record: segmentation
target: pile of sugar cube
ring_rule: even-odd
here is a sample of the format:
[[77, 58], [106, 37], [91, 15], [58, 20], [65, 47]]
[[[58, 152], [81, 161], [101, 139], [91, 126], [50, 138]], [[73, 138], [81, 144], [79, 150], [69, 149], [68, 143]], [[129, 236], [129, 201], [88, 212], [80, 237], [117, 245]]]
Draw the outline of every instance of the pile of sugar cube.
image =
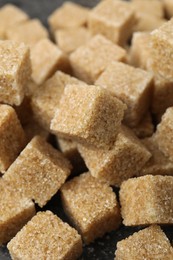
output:
[[[118, 230], [122, 224], [129, 227], [140, 226], [141, 230], [115, 244], [115, 260], [173, 260], [173, 247], [160, 225], [173, 225], [173, 17], [173, 0], [132, 0], [128, 2], [121, 0], [102, 0], [94, 8], [90, 9], [71, 2], [65, 2], [48, 17], [49, 32], [37, 18], [31, 19], [25, 12], [10, 4], [0, 7], [0, 172], [0, 245], [7, 244], [12, 260], [75, 260], [81, 256], [83, 243], [87, 245], [109, 232]], [[46, 204], [59, 191], [64, 211], [69, 221], [67, 224], [51, 211], [41, 210]], [[119, 188], [118, 197], [114, 191], [113, 187]], [[56, 145], [51, 144], [50, 137], [54, 138]], [[36, 204], [40, 210], [36, 210]]]

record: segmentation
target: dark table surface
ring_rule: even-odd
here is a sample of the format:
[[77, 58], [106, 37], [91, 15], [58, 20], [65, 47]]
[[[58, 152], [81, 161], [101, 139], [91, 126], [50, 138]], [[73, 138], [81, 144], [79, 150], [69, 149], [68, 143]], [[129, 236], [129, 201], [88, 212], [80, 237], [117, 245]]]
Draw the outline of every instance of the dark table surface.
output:
[[[117, 230], [105, 235], [103, 238], [97, 240], [93, 243], [88, 246], [84, 246], [83, 250], [83, 254], [79, 260], [113, 260], [117, 242], [127, 237], [132, 234], [136, 231], [140, 231], [141, 227], [124, 227], [123, 225]], [[27, 13], [33, 18], [37, 17], [42, 21], [45, 26], [47, 26], [47, 17], [59, 6], [66, 1], [58, 0], [14, 0], [8, 1], [4, 0], [0, 0], [0, 7], [8, 3], [14, 4], [22, 9]], [[41, 210], [50, 210], [56, 214], [65, 221], [68, 222], [68, 220], [65, 215], [62, 208], [60, 199], [59, 194], [56, 194], [48, 204]], [[100, 0], [76, 0], [75, 2], [88, 7], [92, 7], [97, 4]], [[11, 259], [8, 252], [6, 246], [0, 246], [0, 260], [9, 260]], [[165, 232], [170, 240], [173, 240], [173, 227], [162, 227]]]

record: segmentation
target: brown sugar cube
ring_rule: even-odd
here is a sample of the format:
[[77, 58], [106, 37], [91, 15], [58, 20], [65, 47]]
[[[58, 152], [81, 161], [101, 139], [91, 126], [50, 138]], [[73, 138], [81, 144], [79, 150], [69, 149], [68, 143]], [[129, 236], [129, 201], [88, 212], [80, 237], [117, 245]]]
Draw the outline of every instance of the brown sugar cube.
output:
[[161, 175], [173, 175], [173, 162], [170, 161], [163, 153], [158, 147], [153, 137], [149, 138], [147, 138], [142, 140], [142, 142], [150, 152], [152, 155], [152, 157], [150, 159], [139, 172], [139, 175]]
[[110, 185], [118, 186], [125, 180], [131, 177], [135, 176], [135, 174], [139, 172], [152, 155], [150, 153], [133, 133], [133, 132], [123, 126], [117, 137], [114, 145], [112, 149], [100, 149], [92, 147], [87, 147], [80, 145], [78, 145], [79, 150], [86, 164], [92, 175], [97, 178], [102, 180]]
[[18, 42], [23, 42], [31, 47], [35, 44], [40, 40], [46, 38], [48, 38], [48, 33], [45, 27], [41, 24], [40, 20], [36, 19], [31, 19], [33, 20], [26, 21], [25, 23], [19, 24], [9, 28], [6, 33], [7, 37], [7, 39], [12, 40], [14, 40]]
[[139, 67], [146, 70], [148, 69], [151, 58], [150, 49], [150, 44], [151, 36], [149, 32], [135, 32], [133, 35], [131, 48], [130, 51], [130, 64], [131, 64], [136, 67]]
[[126, 60], [126, 53], [125, 49], [124, 49], [119, 46], [114, 44], [103, 36], [101, 35], [96, 35], [96, 36], [92, 38], [89, 42], [84, 45], [80, 47], [70, 55], [70, 60], [74, 75], [78, 78], [88, 83], [89, 84], [93, 84], [100, 75], [112, 61], [122, 61], [122, 62]]
[[141, 120], [147, 111], [149, 107], [150, 103], [153, 84], [153, 77], [152, 73], [143, 70], [138, 68], [135, 68], [129, 65], [118, 62], [112, 62], [107, 68], [101, 75], [95, 83], [97, 85], [101, 86], [106, 89], [110, 91], [127, 105], [127, 109], [125, 113], [124, 123], [131, 127], [138, 125]]
[[162, 116], [165, 112], [167, 108], [173, 106], [173, 79], [168, 80], [164, 78], [158, 74], [155, 74], [154, 81], [154, 90], [152, 98], [151, 106], [151, 110], [153, 114], [154, 114], [157, 121], [160, 122]]
[[91, 37], [90, 33], [87, 28], [83, 27], [76, 27], [78, 28], [74, 28], [60, 29], [56, 31], [55, 32], [55, 38], [57, 45], [58, 43], [59, 48], [63, 50], [64, 52], [68, 54], [74, 51], [79, 47], [82, 45], [86, 44], [90, 39]]
[[51, 129], [54, 133], [60, 137], [64, 138], [71, 139], [78, 142], [99, 147], [108, 147], [112, 146], [117, 136], [124, 113], [126, 107], [120, 100], [113, 96], [109, 92], [98, 86], [81, 84], [79, 85], [67, 85], [64, 91], [64, 94], [61, 99], [59, 108], [55, 114], [54, 118], [51, 122]]
[[133, 34], [132, 45], [130, 52], [130, 62], [128, 62], [134, 66], [139, 67], [151, 71], [154, 75], [154, 81], [153, 92], [152, 96], [151, 109], [152, 113], [157, 121], [160, 122], [161, 117], [168, 107], [173, 106], [173, 80], [171, 79], [167, 79], [155, 73], [154, 72], [152, 68], [152, 62], [151, 55], [152, 57], [151, 38], [151, 34], [142, 32], [138, 32]]
[[56, 136], [57, 143], [60, 150], [64, 155], [72, 164], [73, 167], [72, 174], [74, 173], [75, 175], [79, 173], [84, 172], [87, 170], [86, 166], [78, 150], [77, 145], [76, 143], [71, 140], [61, 138], [57, 137]]
[[56, 31], [57, 29], [68, 28], [80, 27], [81, 26], [86, 25], [89, 9], [81, 6], [75, 3], [69, 2], [65, 2], [61, 7], [57, 9], [49, 16], [48, 21], [50, 27], [52, 32]]
[[140, 0], [132, 0], [132, 5], [137, 13], [142, 14], [140, 13], [145, 13], [151, 16], [154, 16], [159, 18], [163, 18], [164, 16], [164, 9], [163, 2], [158, 0]]
[[50, 123], [59, 105], [59, 102], [63, 93], [64, 93], [65, 86], [68, 84], [81, 84], [82, 82], [75, 78], [60, 71], [57, 71], [56, 73], [35, 91], [33, 96], [32, 97], [32, 107], [34, 115], [36, 119], [42, 127], [49, 131], [50, 131]]
[[63, 157], [61, 153], [56, 150], [42, 138], [39, 136], [35, 136], [31, 141], [25, 148], [18, 157], [5, 174], [3, 179], [9, 180], [10, 184], [20, 190], [22, 194], [28, 198], [32, 199], [42, 207], [45, 205], [58, 190], [65, 181], [69, 175], [71, 170], [71, 165], [67, 159]]
[[1, 218], [0, 225], [0, 245], [1, 245], [7, 242], [14, 237], [19, 230], [35, 215], [35, 207], [33, 202], [29, 199], [21, 196], [18, 191], [14, 188], [11, 187], [8, 182], [7, 182], [2, 178], [0, 178], [0, 214]]
[[27, 83], [31, 76], [31, 66], [29, 54], [29, 50], [23, 43], [19, 43], [12, 41], [7, 41], [9, 40], [5, 41], [0, 41], [0, 102], [5, 103], [7, 103], [11, 105], [19, 105], [22, 103], [24, 96], [24, 85]]
[[13, 162], [21, 151], [25, 145], [25, 136], [24, 131], [20, 123], [14, 109], [10, 106], [1, 104], [0, 107], [0, 159], [0, 173], [4, 173]]
[[65, 223], [59, 218], [50, 211], [44, 212], [38, 212], [37, 215], [32, 218], [13, 239], [9, 242], [7, 246], [11, 255], [12, 259], [24, 260], [39, 259], [41, 260], [46, 259], [56, 260], [54, 259], [62, 260], [66, 260], [68, 259], [73, 260], [78, 259], [82, 252], [82, 242], [80, 236], [75, 229], [71, 227], [66, 223]]
[[145, 114], [145, 115], [142, 120], [136, 127], [132, 128], [133, 131], [138, 138], [143, 139], [143, 138], [152, 136], [152, 135], [154, 132], [154, 126], [153, 124], [151, 115], [149, 111]]
[[18, 25], [16, 24], [22, 23], [29, 19], [28, 15], [22, 11], [22, 10], [11, 4], [7, 4], [0, 8], [0, 39], [5, 39], [6, 37], [6, 30], [11, 26]]
[[107, 1], [103, 1], [101, 2], [94, 8], [92, 10], [89, 14], [88, 22], [88, 26], [92, 34], [102, 34], [107, 38], [116, 43], [120, 45], [124, 45], [131, 35], [133, 31], [134, 24], [136, 23], [136, 19], [134, 11], [130, 3], [122, 2], [124, 1], [118, 1], [111, 0]]
[[163, 231], [162, 231], [160, 227], [156, 225], [154, 227], [154, 225], [149, 227], [134, 233], [134, 234], [123, 240], [117, 243], [117, 249], [115, 253], [115, 260], [125, 260], [129, 259], [138, 260], [145, 259], [156, 260], [160, 259], [169, 260], [173, 259], [173, 249], [170, 242]]
[[66, 66], [67, 68], [67, 62], [68, 64], [67, 58], [59, 48], [48, 39], [42, 39], [31, 48], [31, 54], [32, 74], [32, 78], [37, 85], [41, 84], [47, 79], [53, 75], [56, 70], [61, 70], [65, 69]]
[[115, 193], [113, 192], [112, 188], [91, 176], [90, 173], [85, 173], [77, 177], [73, 178], [72, 180], [64, 184], [61, 190], [61, 196], [64, 210], [70, 219], [73, 224], [81, 235], [86, 245], [94, 241], [96, 238], [101, 237], [106, 233], [115, 230], [119, 227], [121, 218], [118, 204]]
[[167, 17], [170, 18], [173, 16], [173, 4], [172, 0], [163, 0], [163, 2], [165, 9]]
[[142, 13], [138, 15], [138, 21], [136, 25], [134, 27], [134, 31], [139, 32], [143, 32], [141, 31], [147, 32], [151, 32], [156, 29], [163, 25], [163, 24], [168, 21], [167, 20], [163, 18], [155, 17], [157, 16], [152, 16], [146, 13]]
[[171, 19], [171, 20], [162, 25], [159, 29], [154, 30], [151, 34], [151, 43], [152, 53], [151, 51], [152, 58], [152, 62], [151, 67], [154, 73], [159, 75], [164, 78], [171, 81], [173, 77], [173, 72], [172, 68], [173, 64], [173, 60], [169, 57], [172, 57], [173, 53], [173, 38], [172, 31], [173, 23], [173, 19]]
[[173, 138], [173, 107], [169, 107], [171, 108], [168, 108], [162, 117], [161, 121], [159, 125], [157, 125], [157, 129], [154, 135], [154, 137], [158, 145], [160, 150], [165, 154], [165, 156], [169, 157], [170, 160], [173, 161], [173, 144], [172, 146]]
[[123, 224], [126, 226], [144, 225], [153, 224], [173, 224], [173, 199], [172, 201], [173, 193], [173, 176], [165, 176], [155, 175], [157, 176], [149, 175], [138, 177], [139, 178], [133, 178], [123, 182], [121, 186], [119, 196], [120, 194], [121, 213], [123, 220]]

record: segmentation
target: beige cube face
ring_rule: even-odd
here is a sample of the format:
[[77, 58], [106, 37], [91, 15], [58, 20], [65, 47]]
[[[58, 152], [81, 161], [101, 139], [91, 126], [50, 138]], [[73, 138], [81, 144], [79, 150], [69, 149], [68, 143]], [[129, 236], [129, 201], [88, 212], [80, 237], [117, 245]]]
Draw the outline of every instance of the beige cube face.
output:
[[92, 10], [89, 15], [88, 23], [89, 29], [90, 30], [92, 34], [101, 34], [115, 43], [123, 46], [131, 35], [133, 31], [134, 24], [136, 23], [136, 19], [134, 11], [130, 4], [122, 1], [118, 1], [110, 0], [108, 1], [103, 1], [100, 3], [94, 8]]
[[162, 117], [160, 124], [157, 127], [157, 129], [154, 136], [157, 143], [160, 149], [165, 155], [165, 156], [169, 157], [170, 160], [173, 161], [173, 147], [172, 143], [173, 139], [173, 107], [169, 107], [171, 108], [168, 108]]
[[137, 22], [134, 28], [134, 31], [139, 32], [145, 31], [150, 32], [158, 28], [162, 25], [168, 20], [164, 19], [164, 8], [163, 3], [162, 1], [154, 0], [144, 0], [146, 1], [133, 0], [131, 4], [135, 11], [137, 18]]
[[30, 47], [31, 47], [35, 44], [42, 39], [47, 38], [48, 38], [48, 33], [45, 27], [41, 24], [40, 20], [36, 19], [31, 19], [33, 20], [28, 20], [27, 22], [20, 24], [14, 26], [9, 28], [6, 33], [7, 37], [7, 39], [12, 40], [19, 42], [23, 42]]
[[13, 259], [23, 260], [40, 259], [49, 259], [53, 260], [57, 259], [61, 260], [70, 259], [78, 259], [82, 252], [82, 242], [80, 236], [75, 229], [71, 227], [66, 223], [65, 223], [59, 218], [50, 211], [40, 212], [29, 221], [23, 228], [10, 242], [7, 246], [9, 250], [10, 254]]
[[53, 32], [59, 29], [66, 28], [74, 28], [86, 25], [87, 21], [88, 13], [89, 13], [89, 9], [83, 7], [74, 3], [70, 2], [65, 2], [61, 7], [57, 9], [49, 16], [48, 21], [51, 31]]
[[130, 259], [138, 260], [145, 259], [153, 259], [151, 260], [158, 259], [171, 260], [173, 257], [173, 249], [170, 243], [170, 242], [164, 233], [159, 226], [151, 226], [149, 227], [144, 229], [140, 231], [135, 233], [131, 236], [117, 243], [117, 249], [115, 253], [115, 260], [123, 260]]
[[9, 28], [11, 26], [17, 25], [26, 21], [29, 19], [28, 15], [22, 11], [22, 10], [11, 4], [7, 4], [0, 8], [0, 39], [6, 39], [6, 32]]
[[131, 64], [136, 67], [139, 67], [145, 70], [147, 70], [150, 64], [151, 56], [150, 51], [150, 45], [151, 35], [147, 32], [135, 32], [133, 35], [131, 48], [130, 51], [130, 64]]
[[61, 190], [61, 194], [63, 206], [65, 211], [77, 229], [80, 233], [85, 243], [88, 244], [93, 241], [98, 237], [102, 237], [106, 233], [116, 229], [120, 224], [120, 217], [119, 206], [117, 201], [116, 196], [111, 187], [92, 177], [90, 173], [86, 173], [74, 178], [62, 186]]
[[56, 150], [42, 138], [36, 135], [31, 141], [25, 148], [16, 160], [11, 166], [8, 170], [4, 176], [4, 179], [8, 180], [13, 186], [17, 188], [28, 198], [32, 199], [42, 207], [46, 204], [62, 185], [70, 174], [71, 169], [71, 165], [67, 159], [63, 157], [61, 153]]
[[133, 131], [137, 137], [141, 139], [152, 136], [152, 135], [154, 132], [154, 125], [152, 121], [151, 113], [148, 111], [145, 115], [142, 120], [137, 126], [132, 128]]
[[97, 86], [81, 84], [82, 85], [67, 85], [65, 89], [64, 94], [61, 99], [59, 107], [51, 123], [51, 130], [56, 134], [61, 137], [78, 141], [78, 142], [99, 147], [109, 147], [113, 145], [120, 127], [121, 121], [123, 117], [124, 113], [125, 106], [122, 102], [105, 90]]
[[172, 106], [173, 106], [173, 79], [169, 80], [168, 80], [157, 74], [154, 78], [154, 89], [151, 106], [152, 113], [154, 114], [158, 122], [160, 122], [161, 118], [161, 116], [165, 113], [166, 109]]
[[146, 175], [141, 177], [130, 179], [122, 183], [120, 191], [120, 196], [121, 212], [123, 220], [124, 225], [127, 226], [145, 225], [152, 224], [173, 224], [173, 199], [172, 201], [173, 193], [173, 176], [159, 176], [161, 175], [154, 176], [150, 175]]
[[173, 177], [173, 162], [170, 161], [164, 154], [161, 150], [160, 151], [156, 142], [152, 136], [151, 138], [147, 138], [142, 140], [142, 142], [150, 152], [152, 155], [152, 157], [150, 159], [139, 172], [139, 175], [150, 175], [148, 174], [155, 175], [172, 175]]
[[173, 62], [171, 58], [173, 54], [173, 38], [172, 33], [173, 19], [171, 19], [171, 20], [167, 22], [158, 29], [154, 30], [151, 35], [151, 39], [152, 57], [152, 62], [151, 67], [154, 73], [159, 75], [164, 78], [171, 81], [173, 77], [173, 72], [172, 70]]
[[60, 100], [64, 92], [65, 86], [68, 84], [81, 84], [83, 83], [79, 80], [64, 73], [60, 71], [58, 71], [49, 79], [37, 90], [35, 92], [32, 98], [32, 108], [36, 119], [40, 124], [42, 127], [49, 131], [50, 131], [50, 126], [51, 120], [52, 120], [57, 109], [58, 109]]
[[74, 52], [70, 55], [70, 60], [74, 75], [80, 79], [84, 81], [89, 84], [93, 84], [97, 79], [100, 75], [112, 61], [122, 61], [122, 62], [126, 60], [126, 51], [122, 48], [119, 46], [114, 44], [103, 36], [101, 35], [97, 35], [91, 39], [86, 45], [80, 47]]
[[0, 180], [0, 213], [1, 217], [0, 226], [0, 245], [1, 245], [7, 242], [14, 237], [19, 230], [35, 215], [35, 208], [34, 204], [31, 200], [21, 196], [21, 195], [17, 189], [11, 187], [8, 182], [6, 182], [2, 177]]
[[79, 47], [82, 45], [86, 44], [90, 39], [91, 37], [91, 35], [88, 29], [84, 27], [76, 27], [78, 28], [74, 28], [60, 29], [56, 31], [55, 32], [55, 40], [60, 49], [64, 51], [64, 52], [68, 54], [74, 51]]
[[158, 0], [132, 0], [132, 5], [137, 13], [142, 14], [140, 13], [148, 14], [155, 17], [162, 18], [164, 17], [164, 9], [163, 2]]
[[61, 50], [48, 39], [42, 39], [36, 44], [31, 48], [31, 54], [32, 74], [32, 78], [36, 84], [40, 85], [41, 84], [47, 79], [51, 76], [53, 75], [56, 70], [63, 70], [67, 65], [67, 59], [66, 57]]
[[102, 74], [95, 83], [95, 84], [100, 86], [110, 91], [127, 105], [127, 109], [125, 112], [125, 116], [124, 120], [125, 124], [131, 127], [138, 125], [138, 124], [143, 117], [147, 111], [149, 107], [151, 98], [153, 83], [153, 77], [152, 73], [144, 71], [144, 70], [127, 65], [120, 62], [112, 62]]
[[129, 129], [123, 127], [117, 137], [112, 149], [101, 149], [92, 147], [90, 148], [80, 145], [78, 147], [81, 154], [88, 168], [93, 176], [109, 184], [109, 185], [118, 186], [125, 180], [136, 175], [142, 168], [149, 159], [151, 155], [149, 152], [142, 144], [133, 134]]
[[137, 32], [151, 32], [156, 29], [163, 25], [163, 24], [168, 21], [167, 20], [163, 18], [158, 18], [160, 17], [150, 15], [147, 13], [142, 13], [138, 15], [138, 21], [136, 25], [134, 27], [134, 31]]
[[22, 103], [24, 96], [24, 85], [27, 83], [31, 76], [31, 70], [30, 55], [29, 50], [23, 43], [19, 43], [12, 41], [7, 41], [9, 40], [5, 41], [0, 41], [0, 77], [0, 102], [5, 103], [12, 105], [19, 105]]
[[25, 134], [23, 129], [18, 119], [14, 109], [10, 106], [1, 104], [0, 107], [0, 152], [1, 150], [0, 157], [0, 172], [3, 174], [14, 161], [25, 145]]

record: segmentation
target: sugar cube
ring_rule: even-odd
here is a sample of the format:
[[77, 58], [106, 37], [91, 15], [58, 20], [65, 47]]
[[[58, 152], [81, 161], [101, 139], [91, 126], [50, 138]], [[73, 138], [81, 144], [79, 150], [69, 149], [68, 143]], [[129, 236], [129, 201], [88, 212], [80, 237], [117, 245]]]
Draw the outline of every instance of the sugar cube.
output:
[[12, 186], [16, 187], [25, 197], [32, 199], [42, 207], [44, 206], [59, 189], [65, 181], [70, 174], [71, 168], [71, 164], [60, 152], [56, 150], [42, 138], [39, 136], [35, 136], [29, 143], [4, 175], [4, 179], [8, 180]]
[[136, 23], [136, 19], [134, 9], [132, 8], [130, 3], [127, 3], [123, 1], [118, 1], [110, 0], [108, 1], [103, 1], [98, 4], [95, 8], [93, 8], [89, 15], [88, 22], [88, 26], [92, 34], [102, 34], [109, 39], [115, 43], [116, 43], [123, 46], [132, 34], [134, 25]]
[[38, 212], [37, 215], [32, 218], [13, 239], [9, 242], [7, 246], [13, 259], [24, 260], [38, 259], [49, 259], [53, 260], [56, 259], [60, 260], [73, 259], [78, 259], [82, 252], [82, 243], [81, 238], [77, 231], [64, 222], [50, 211], [44, 212]]
[[6, 103], [12, 105], [19, 105], [22, 103], [24, 96], [24, 86], [29, 80], [31, 76], [31, 68], [30, 55], [28, 47], [26, 47], [24, 43], [19, 43], [12, 41], [7, 40], [3, 41], [0, 41], [0, 102]]
[[157, 176], [149, 175], [138, 177], [139, 178], [133, 178], [123, 182], [121, 186], [119, 195], [120, 195], [121, 212], [123, 220], [123, 224], [126, 226], [144, 225], [153, 224], [173, 224], [173, 201], [172, 199], [173, 195], [173, 176], [165, 176], [155, 175]]
[[124, 110], [126, 107], [120, 100], [113, 96], [109, 92], [99, 86], [80, 84], [78, 85], [67, 85], [64, 91], [64, 93], [60, 101], [60, 105], [51, 123], [51, 130], [60, 137], [71, 139], [78, 142], [85, 143], [99, 147], [109, 147], [113, 145], [120, 127], [120, 124], [124, 114]]
[[146, 259], [155, 260], [159, 259], [170, 260], [173, 258], [173, 249], [168, 239], [165, 234], [161, 229], [159, 226], [154, 225], [144, 229], [134, 233], [134, 234], [127, 238], [117, 243], [117, 249], [115, 253], [115, 260], [119, 260], [132, 259], [137, 260]]
[[150, 152], [144, 147], [140, 141], [128, 128], [122, 127], [117, 137], [112, 149], [103, 149], [92, 147], [87, 147], [78, 144], [79, 153], [80, 152], [86, 164], [92, 175], [98, 179], [102, 180], [110, 185], [118, 186], [125, 180], [133, 176], [139, 172], [151, 156]]
[[63, 28], [73, 28], [82, 26], [86, 24], [89, 11], [89, 9], [81, 6], [75, 3], [71, 2], [65, 2], [61, 7], [57, 9], [49, 16], [48, 21], [51, 31], [53, 32], [58, 29]]
[[125, 111], [125, 115], [124, 120], [125, 124], [132, 127], [137, 125], [143, 117], [147, 111], [150, 105], [152, 91], [153, 85], [153, 77], [152, 73], [143, 70], [139, 68], [135, 68], [129, 65], [119, 62], [112, 62], [107, 68], [101, 75], [95, 83], [95, 84], [100, 86], [110, 91], [127, 105], [127, 110]]
[[80, 79], [84, 81], [89, 84], [93, 84], [97, 79], [100, 75], [112, 61], [122, 61], [122, 62], [126, 60], [126, 53], [125, 49], [124, 49], [119, 46], [114, 44], [103, 36], [101, 35], [96, 35], [89, 41], [84, 45], [79, 47], [79, 48], [70, 55], [70, 61], [74, 75]]
[[91, 176], [90, 173], [85, 173], [77, 177], [76, 177], [71, 180], [63, 185], [61, 189], [61, 194], [63, 206], [65, 211], [81, 235], [85, 243], [88, 244], [96, 239], [96, 238], [101, 237], [107, 232], [109, 232], [118, 228], [120, 224], [120, 215], [118, 202], [117, 202], [115, 193], [113, 192], [112, 188]]
[[0, 107], [0, 152], [0, 172], [3, 174], [14, 161], [23, 148], [24, 148], [26, 140], [25, 139], [25, 134], [15, 111], [11, 106], [1, 104]]
[[53, 75], [56, 70], [62, 70], [66, 68], [64, 67], [67, 67], [68, 62], [67, 58], [59, 48], [48, 39], [42, 39], [34, 45], [31, 49], [31, 54], [32, 74], [32, 78], [36, 84], [40, 85], [41, 84], [47, 79]]
[[8, 182], [6, 182], [2, 177], [0, 180], [0, 214], [1, 218], [0, 225], [0, 245], [1, 245], [7, 242], [14, 237], [19, 230], [35, 215], [35, 208], [34, 204], [31, 200], [27, 198], [22, 196], [17, 189], [10, 186]]

